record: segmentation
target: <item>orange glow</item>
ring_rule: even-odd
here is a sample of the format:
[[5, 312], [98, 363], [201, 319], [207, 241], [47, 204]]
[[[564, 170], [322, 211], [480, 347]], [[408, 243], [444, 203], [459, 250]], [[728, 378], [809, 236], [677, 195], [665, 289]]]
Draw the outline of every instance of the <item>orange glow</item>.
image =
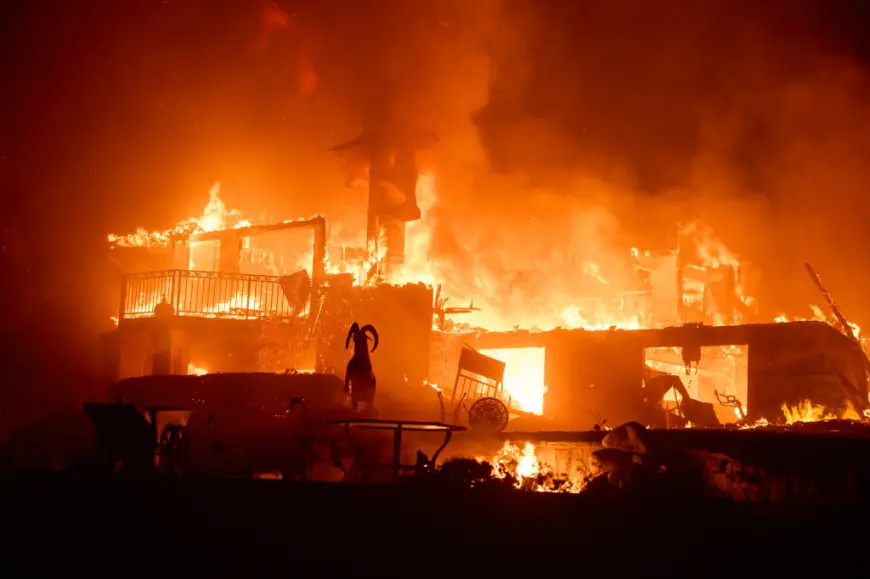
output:
[[[506, 440], [501, 449], [491, 458], [477, 457], [476, 461], [489, 463], [492, 467], [492, 474], [495, 478], [504, 479], [510, 476], [516, 480], [515, 487], [519, 489], [527, 489], [539, 492], [579, 493], [586, 486], [587, 478], [574, 476], [570, 473], [556, 473], [553, 468], [541, 461], [537, 455], [537, 450], [534, 444], [526, 442], [522, 449]], [[586, 473], [590, 472], [587, 466]]]
[[[812, 317], [790, 317], [783, 314], [778, 315], [774, 321], [777, 323], [784, 323], [798, 321], [820, 321], [828, 323], [841, 331], [839, 324], [831, 316], [827, 316], [819, 306], [811, 304], [809, 307], [812, 313]], [[850, 321], [848, 324], [853, 332], [854, 336], [863, 342], [861, 335], [861, 329], [859, 325]]]
[[[853, 420], [860, 421], [870, 418], [870, 411], [865, 411], [865, 416], [861, 415], [850, 406], [841, 411], [834, 411], [809, 400], [803, 400], [794, 405], [783, 404], [781, 408], [786, 424], [790, 426], [795, 424], [819, 422], [831, 420]], [[754, 423], [743, 425], [741, 429], [763, 428], [770, 425], [769, 420], [761, 419]]]
[[821, 405], [814, 404], [809, 400], [804, 400], [793, 406], [783, 405], [782, 410], [788, 425], [791, 425], [802, 422], [816, 422], [841, 419], [848, 420], [861, 420], [861, 416], [857, 412], [850, 408], [843, 412], [834, 412]]
[[481, 354], [492, 357], [505, 363], [504, 387], [506, 394], [510, 396], [512, 404], [525, 411], [537, 414], [543, 414], [544, 395], [546, 391], [544, 372], [545, 368], [545, 348], [513, 348], [509, 349], [498, 349], [480, 350]]
[[[719, 419], [725, 422], [733, 422], [742, 418], [741, 411], [745, 415], [746, 410], [745, 405], [748, 395], [748, 346], [708, 346], [701, 348], [701, 361], [690, 368], [686, 368], [679, 348], [651, 348], [645, 351], [645, 363], [650, 369], [670, 374], [679, 378], [691, 398], [715, 404], [719, 403], [715, 393], [734, 396], [743, 405], [740, 411], [736, 408], [730, 413], [722, 413]], [[681, 402], [681, 396], [672, 388], [664, 395], [663, 402]], [[701, 389], [702, 379], [707, 385]]]
[[[596, 330], [657, 328], [686, 322], [677, 311], [677, 271], [682, 271], [682, 304], [702, 313], [704, 324], [744, 323], [746, 312], [754, 311], [756, 300], [741, 284], [741, 262], [704, 222], [693, 221], [679, 228], [679, 249], [659, 256], [635, 247], [615, 252], [597, 247], [584, 251], [601, 237], [599, 230], [608, 218], [603, 211], [590, 210], [563, 217], [570, 226], [563, 233], [565, 246], [537, 256], [521, 255], [507, 246], [495, 265], [474, 254], [475, 245], [493, 247], [483, 230], [490, 225], [481, 221], [481, 231], [470, 229], [455, 232], [456, 251], [433, 251], [436, 224], [447, 230], [451, 224], [436, 221], [439, 193], [435, 173], [420, 174], [416, 194], [422, 218], [405, 226], [405, 262], [384, 276], [381, 266], [385, 255], [385, 246], [358, 248], [355, 259], [331, 229], [328, 247], [343, 247], [342, 255], [327, 255], [327, 273], [351, 273], [357, 285], [381, 283], [401, 284], [422, 282], [434, 286], [440, 283], [452, 306], [473, 302], [478, 310], [452, 320], [447, 331], [508, 330], [521, 327], [537, 331], [559, 328]], [[183, 221], [165, 232], [138, 231], [126, 236], [108, 235], [112, 247], [138, 247], [190, 243], [189, 269], [213, 272], [216, 266], [214, 242], [193, 243], [186, 241], [191, 234], [252, 226], [236, 211], [227, 209], [220, 197], [220, 183], [211, 188], [202, 216]], [[504, 349], [483, 352], [506, 363], [505, 389], [518, 409], [539, 414], [544, 410], [544, 349]], [[243, 247], [251, 259], [277, 277], [311, 265], [313, 246], [286, 265], [263, 248]], [[261, 307], [256, 297], [241, 292], [194, 315], [248, 318]], [[710, 280], [724, 281], [733, 288], [734, 303], [711, 295]], [[722, 357], [732, 359], [735, 368], [745, 361], [745, 347], [722, 348]], [[555, 234], [542, 222], [515, 233], [518, 242], [524, 230], [544, 237]], [[142, 316], [152, 315], [146, 304], [155, 304], [161, 296], [138, 295]], [[675, 373], [671, 359], [648, 359], [649, 366]], [[830, 321], [819, 308], [812, 307], [816, 319]], [[732, 369], [701, 369], [706, 372], [731, 373]], [[740, 384], [722, 390], [739, 394]], [[656, 290], [652, 278], [658, 279], [664, 289]]]
[[200, 376], [208, 374], [207, 370], [198, 367], [193, 364], [188, 364], [187, 375], [193, 375]]
[[135, 233], [121, 236], [113, 234], [108, 235], [108, 243], [114, 247], [145, 247], [155, 245], [167, 245], [175, 239], [185, 239], [191, 235], [231, 228], [235, 229], [251, 226], [250, 222], [241, 218], [239, 213], [234, 210], [227, 210], [224, 203], [220, 198], [220, 183], [216, 182], [209, 191], [209, 200], [201, 216], [188, 219], [180, 222], [172, 228], [164, 231], [148, 231], [142, 228], [137, 229]]

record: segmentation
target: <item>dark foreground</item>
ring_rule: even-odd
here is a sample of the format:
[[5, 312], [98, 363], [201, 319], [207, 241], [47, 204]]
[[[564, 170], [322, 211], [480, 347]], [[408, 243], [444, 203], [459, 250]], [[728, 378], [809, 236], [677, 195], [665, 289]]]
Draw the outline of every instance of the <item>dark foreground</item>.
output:
[[238, 480], [78, 480], [65, 476], [19, 476], [2, 480], [3, 559], [11, 577], [183, 576], [192, 577], [319, 576], [487, 577], [602, 576], [711, 576], [756, 577], [768, 572], [776, 576], [855, 576], [867, 569], [867, 506], [758, 507], [669, 496], [605, 499], [588, 496], [412, 487], [379, 487]]

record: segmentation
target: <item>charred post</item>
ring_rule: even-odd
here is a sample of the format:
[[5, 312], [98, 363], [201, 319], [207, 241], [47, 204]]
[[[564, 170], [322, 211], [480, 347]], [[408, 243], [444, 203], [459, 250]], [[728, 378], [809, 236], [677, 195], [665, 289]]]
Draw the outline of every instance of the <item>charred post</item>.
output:
[[435, 135], [428, 132], [382, 130], [365, 133], [357, 139], [333, 148], [333, 152], [359, 151], [367, 158], [369, 167], [367, 223], [367, 247], [378, 255], [384, 255], [387, 267], [398, 265], [404, 262], [405, 250], [405, 224], [419, 219], [421, 215], [416, 199], [416, 185], [419, 172], [417, 161], [417, 151], [433, 145], [438, 140]]

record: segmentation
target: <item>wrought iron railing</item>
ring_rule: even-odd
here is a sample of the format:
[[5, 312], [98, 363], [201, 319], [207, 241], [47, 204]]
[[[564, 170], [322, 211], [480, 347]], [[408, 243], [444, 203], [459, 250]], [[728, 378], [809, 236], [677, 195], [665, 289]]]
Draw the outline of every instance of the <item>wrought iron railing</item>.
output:
[[[300, 287], [299, 278], [178, 270], [128, 274], [124, 279], [119, 319], [126, 319], [152, 316], [160, 303], [165, 302], [171, 305], [177, 315], [199, 317], [214, 317], [240, 319], [280, 319], [297, 317], [306, 314], [308, 303], [308, 290]], [[302, 285], [309, 283], [304, 275]]]

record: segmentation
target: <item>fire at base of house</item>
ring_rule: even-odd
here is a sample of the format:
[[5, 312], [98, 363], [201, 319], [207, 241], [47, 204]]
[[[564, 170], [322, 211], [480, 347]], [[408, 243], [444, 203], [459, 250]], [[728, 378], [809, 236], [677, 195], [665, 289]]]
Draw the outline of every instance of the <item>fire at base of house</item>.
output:
[[[783, 419], [782, 407], [805, 399], [832, 409], [867, 406], [862, 352], [851, 339], [824, 321], [758, 324], [753, 289], [759, 278], [750, 266], [741, 262], [700, 222], [679, 229], [678, 251], [657, 256], [634, 249], [625, 253], [631, 284], [614, 294], [566, 296], [534, 330], [519, 331], [506, 320], [495, 320], [489, 332], [480, 326], [495, 313], [484, 306], [447, 307], [440, 283], [427, 253], [430, 224], [426, 216], [435, 199], [434, 178], [425, 174], [419, 179], [417, 199], [423, 218], [409, 225], [405, 238], [406, 259], [397, 268], [383, 269], [384, 255], [370, 250], [334, 249], [324, 217], [255, 226], [224, 207], [215, 186], [203, 217], [186, 221], [164, 232], [109, 237], [125, 273], [117, 328], [106, 335], [107, 370], [111, 379], [150, 374], [186, 374], [190, 367], [216, 372], [275, 372], [303, 368], [322, 373], [340, 373], [347, 359], [343, 344], [348, 320], [362, 319], [380, 328], [383, 346], [374, 357], [381, 392], [408, 400], [407, 387], [438, 384], [441, 391], [456, 388], [459, 351], [468, 346], [505, 364], [497, 389], [511, 416], [540, 415], [563, 428], [588, 428], [605, 419], [613, 424], [636, 419], [652, 426], [711, 425], [742, 419]], [[415, 403], [419, 412], [430, 413], [437, 400], [425, 386]], [[600, 266], [584, 262], [580, 269], [592, 282], [607, 285]], [[490, 296], [474, 296], [478, 304], [494, 303]]]

